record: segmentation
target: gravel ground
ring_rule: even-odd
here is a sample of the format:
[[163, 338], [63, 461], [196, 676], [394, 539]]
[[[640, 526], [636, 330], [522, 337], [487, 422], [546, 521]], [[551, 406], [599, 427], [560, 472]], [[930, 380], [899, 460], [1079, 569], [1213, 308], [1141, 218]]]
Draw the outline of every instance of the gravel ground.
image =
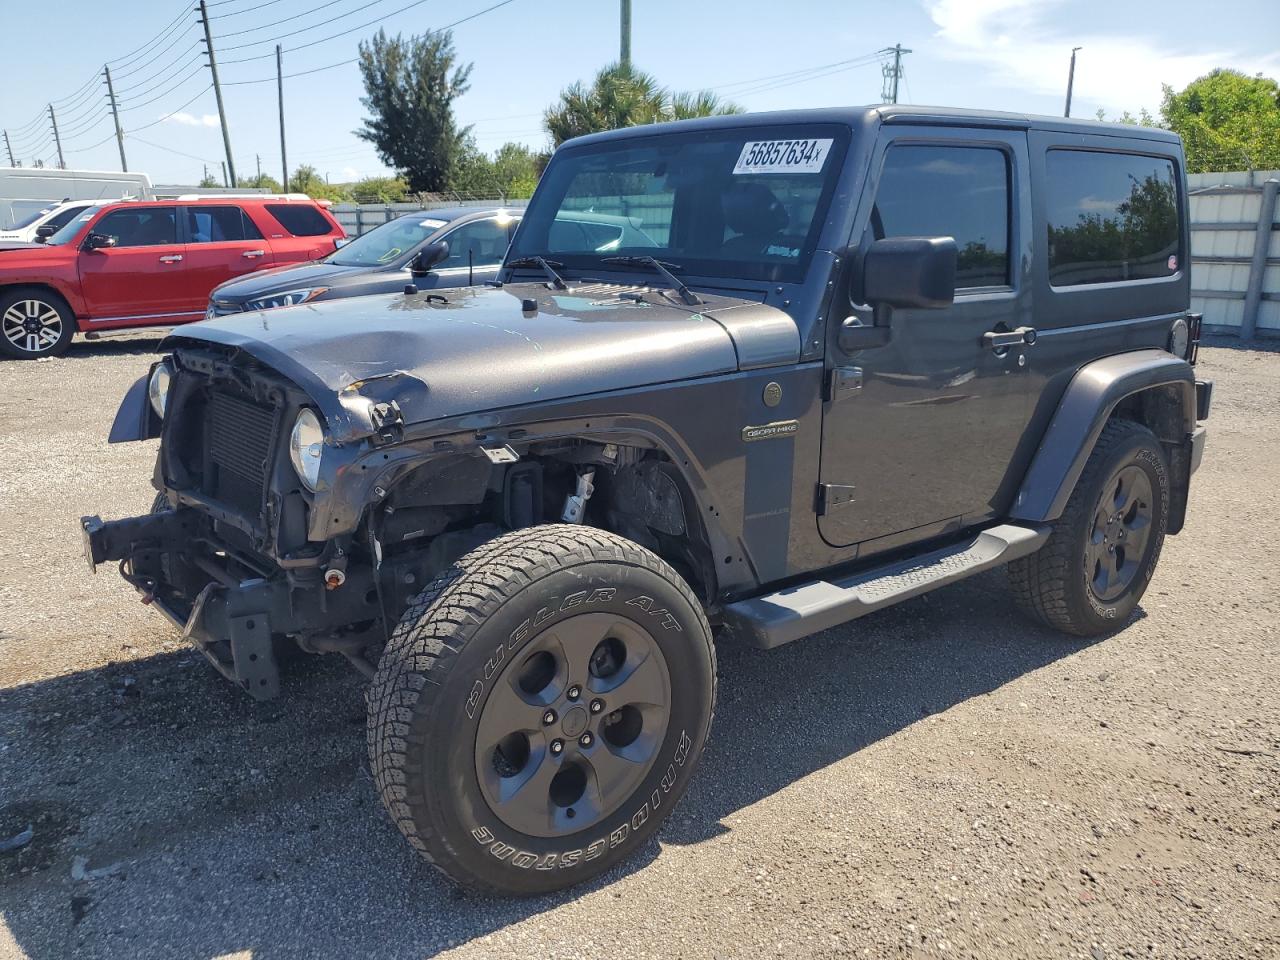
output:
[[35, 837], [17, 852], [0, 852], [0, 957], [554, 957], [973, 956], [996, 957], [1280, 957], [1280, 562], [1280, 353], [1223, 345], [1203, 350], [1201, 370], [1218, 381], [1209, 445], [1184, 535], [1169, 540], [1157, 576], [1135, 620], [1102, 642], [1068, 641], [1014, 615], [1001, 574], [989, 574], [772, 653], [721, 647], [721, 698], [712, 740], [688, 797], [645, 855], [581, 890], [529, 901], [465, 897], [418, 861], [383, 815], [366, 767], [362, 684], [354, 672], [327, 659], [305, 662], [277, 701], [256, 705], [216, 676], [110, 569], [90, 578], [79, 556], [78, 515], [135, 515], [149, 507], [153, 443], [109, 446], [103, 440], [122, 392], [147, 366], [154, 338], [77, 345], [70, 357], [39, 363], [0, 363], [0, 550], [8, 561], [0, 585], [0, 845], [32, 824]]

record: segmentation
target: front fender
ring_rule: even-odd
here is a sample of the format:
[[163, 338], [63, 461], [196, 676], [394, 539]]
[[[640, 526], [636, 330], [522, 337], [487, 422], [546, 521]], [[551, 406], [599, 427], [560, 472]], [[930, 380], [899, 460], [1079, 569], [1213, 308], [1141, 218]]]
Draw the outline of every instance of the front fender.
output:
[[147, 373], [134, 382], [126, 393], [117, 412], [108, 437], [108, 443], [119, 443], [156, 438], [160, 436], [161, 423], [151, 406], [148, 396], [148, 384], [151, 374], [150, 368]]
[[1194, 370], [1185, 360], [1156, 348], [1114, 355], [1089, 363], [1080, 369], [1069, 384], [1046, 431], [1024, 479], [1010, 514], [1011, 518], [1035, 522], [1053, 521], [1062, 514], [1097, 440], [1113, 411], [1124, 398], [1155, 387], [1171, 387], [1177, 396], [1179, 408], [1173, 416], [1180, 436], [1160, 439], [1180, 441], [1194, 433], [1196, 422], [1196, 392]]

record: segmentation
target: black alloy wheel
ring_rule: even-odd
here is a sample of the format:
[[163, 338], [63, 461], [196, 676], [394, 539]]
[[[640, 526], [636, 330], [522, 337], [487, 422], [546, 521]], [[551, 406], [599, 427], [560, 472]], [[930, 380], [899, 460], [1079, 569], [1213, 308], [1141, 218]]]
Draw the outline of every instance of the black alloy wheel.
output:
[[481, 712], [474, 757], [480, 786], [492, 812], [510, 827], [530, 836], [559, 836], [594, 826], [628, 799], [651, 770], [669, 725], [671, 686], [666, 660], [652, 636], [632, 621], [607, 614], [585, 613], [565, 620], [535, 638], [497, 680]]
[[1133, 464], [1120, 467], [1105, 483], [1094, 516], [1086, 551], [1085, 563], [1089, 574], [1090, 587], [1099, 602], [1109, 603], [1121, 596], [1132, 584], [1146, 556], [1146, 547], [1152, 534], [1154, 498], [1150, 479], [1142, 468]]

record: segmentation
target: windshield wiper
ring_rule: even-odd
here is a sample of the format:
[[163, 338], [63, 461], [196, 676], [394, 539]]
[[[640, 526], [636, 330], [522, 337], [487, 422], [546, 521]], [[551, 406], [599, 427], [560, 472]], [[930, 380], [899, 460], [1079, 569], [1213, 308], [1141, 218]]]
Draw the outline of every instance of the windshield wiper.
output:
[[679, 265], [661, 261], [653, 257], [645, 255], [620, 255], [602, 258], [602, 263], [626, 265], [646, 266], [663, 276], [679, 295], [683, 303], [690, 306], [702, 305], [704, 301], [700, 300], [669, 268], [679, 269]]
[[506, 267], [535, 266], [541, 269], [548, 278], [554, 288], [561, 290], [568, 290], [567, 285], [561, 276], [555, 271], [554, 267], [563, 268], [564, 264], [560, 262], [546, 259], [541, 256], [534, 255], [521, 257], [507, 261]]

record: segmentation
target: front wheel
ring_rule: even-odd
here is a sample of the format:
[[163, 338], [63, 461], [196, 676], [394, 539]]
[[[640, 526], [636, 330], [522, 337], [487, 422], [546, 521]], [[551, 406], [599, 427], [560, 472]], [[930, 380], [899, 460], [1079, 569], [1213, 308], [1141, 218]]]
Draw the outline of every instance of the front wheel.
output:
[[383, 654], [369, 692], [368, 742], [375, 781], [392, 819], [415, 848], [455, 881], [479, 890], [524, 896], [560, 889], [593, 877], [637, 851], [657, 830], [687, 787], [711, 725], [715, 691], [715, 662], [709, 625], [691, 589], [670, 566], [649, 551], [616, 535], [584, 526], [557, 525], [518, 530], [477, 548], [440, 576], [409, 605]]
[[57, 295], [42, 289], [32, 288], [22, 288], [0, 295], [0, 352], [18, 359], [34, 359], [60, 355], [68, 349], [76, 329], [75, 320], [68, 305]]
[[1106, 424], [1060, 518], [1054, 522], [1050, 537], [1037, 553], [1009, 564], [1009, 576], [1015, 597], [1025, 611], [1048, 626], [1079, 636], [1095, 636], [1120, 628], [1131, 615], [1152, 578], [1166, 534], [1170, 494], [1169, 466], [1161, 444], [1146, 426], [1118, 418]]

